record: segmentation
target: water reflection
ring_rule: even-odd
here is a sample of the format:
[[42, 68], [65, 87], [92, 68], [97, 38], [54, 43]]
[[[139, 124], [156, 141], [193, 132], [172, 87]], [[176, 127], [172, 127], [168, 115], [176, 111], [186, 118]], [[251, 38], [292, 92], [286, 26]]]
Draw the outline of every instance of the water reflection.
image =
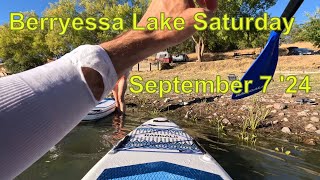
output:
[[[274, 139], [268, 138], [258, 135], [257, 143], [253, 144], [242, 141], [235, 137], [229, 135], [235, 132], [229, 132], [225, 134], [218, 133], [217, 128], [208, 126], [207, 124], [196, 124], [172, 117], [167, 117], [173, 120], [183, 128], [201, 144], [222, 166], [234, 179], [260, 179], [319, 179], [320, 171], [320, 152], [319, 147], [309, 147], [284, 141], [280, 139]], [[16, 179], [69, 179], [67, 180], [80, 179], [120, 140], [127, 134], [142, 123], [151, 118], [148, 113], [139, 112], [133, 113], [131, 112], [125, 117], [114, 115], [93, 123], [80, 124], [58, 144], [54, 148]], [[293, 153], [290, 156], [274, 150], [277, 147], [283, 147]]]
[[126, 116], [122, 115], [115, 114], [112, 120], [112, 125], [113, 131], [111, 134], [107, 133], [104, 135], [102, 137], [105, 142], [110, 143], [114, 146], [122, 139], [126, 136], [127, 133], [131, 131], [131, 129], [125, 128], [125, 126]]

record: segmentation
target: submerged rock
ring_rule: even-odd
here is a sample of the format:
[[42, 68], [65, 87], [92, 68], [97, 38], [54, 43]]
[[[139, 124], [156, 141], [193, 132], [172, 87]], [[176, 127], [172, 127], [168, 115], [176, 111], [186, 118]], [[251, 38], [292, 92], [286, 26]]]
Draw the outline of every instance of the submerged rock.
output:
[[284, 133], [290, 134], [291, 132], [290, 128], [286, 127], [283, 127], [281, 131]]

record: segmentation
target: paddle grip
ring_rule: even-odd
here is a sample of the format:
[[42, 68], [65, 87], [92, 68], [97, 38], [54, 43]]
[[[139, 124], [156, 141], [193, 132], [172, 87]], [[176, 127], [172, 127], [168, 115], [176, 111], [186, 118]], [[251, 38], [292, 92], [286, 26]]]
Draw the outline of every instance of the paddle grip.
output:
[[[282, 17], [287, 18], [285, 19], [290, 20], [294, 15], [300, 7], [304, 1], [305, 0], [290, 0], [290, 1], [286, 8], [281, 16]], [[278, 32], [284, 32], [282, 31], [286, 28], [285, 27], [283, 20], [281, 20], [281, 28], [282, 30]]]

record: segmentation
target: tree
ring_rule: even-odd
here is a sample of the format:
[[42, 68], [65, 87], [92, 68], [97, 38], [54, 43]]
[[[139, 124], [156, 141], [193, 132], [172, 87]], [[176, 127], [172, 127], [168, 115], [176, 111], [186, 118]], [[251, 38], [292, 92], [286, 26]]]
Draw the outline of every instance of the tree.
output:
[[[18, 31], [11, 31], [8, 25], [0, 26], [0, 55], [3, 59], [6, 67], [11, 73], [15, 73], [27, 70], [36, 67], [45, 63], [48, 58], [52, 57], [52, 53], [49, 50], [47, 44], [43, 40], [45, 36], [46, 32], [39, 30], [32, 31], [25, 29]], [[27, 12], [23, 14], [27, 17], [39, 17], [33, 12]]]
[[[197, 47], [201, 46], [202, 41], [207, 50], [217, 52], [231, 50], [237, 48], [245, 48], [260, 47], [264, 45], [262, 41], [267, 39], [269, 32], [261, 31], [251, 28], [251, 31], [229, 31], [225, 30], [217, 31], [213, 31], [207, 30], [203, 32], [198, 32], [196, 36], [195, 42]], [[278, 0], [239, 0], [231, 1], [219, 0], [219, 6], [214, 16], [221, 18], [227, 13], [230, 17], [240, 18], [241, 17], [256, 17], [260, 16], [269, 8], [275, 4]], [[198, 60], [201, 60], [201, 51], [198, 51]], [[254, 27], [252, 24], [251, 27]]]
[[315, 13], [316, 14], [312, 15], [308, 14], [307, 16], [309, 17], [309, 21], [303, 25], [302, 36], [306, 38], [306, 40], [313, 42], [315, 46], [320, 47], [320, 8], [318, 8]]

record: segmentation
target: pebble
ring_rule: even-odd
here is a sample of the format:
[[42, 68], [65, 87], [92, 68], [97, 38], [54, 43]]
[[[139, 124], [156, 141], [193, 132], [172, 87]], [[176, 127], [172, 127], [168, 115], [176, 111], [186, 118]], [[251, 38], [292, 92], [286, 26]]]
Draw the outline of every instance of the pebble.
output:
[[185, 106], [189, 105], [189, 103], [187, 102], [183, 102], [184, 107]]
[[318, 130], [314, 132], [317, 134], [320, 135], [320, 130]]
[[152, 103], [155, 104], [159, 102], [156, 100]]
[[231, 125], [231, 122], [227, 119], [226, 118], [222, 120], [222, 123], [225, 125]]
[[311, 117], [310, 120], [314, 123], [318, 123], [320, 120], [318, 117]]
[[280, 121], [276, 120], [271, 123], [274, 125], [275, 125], [279, 123], [279, 122]]
[[277, 113], [277, 110], [272, 110], [271, 113]]
[[314, 139], [306, 139], [304, 142], [304, 144], [315, 146], [316, 144], [316, 143]]
[[283, 127], [281, 131], [284, 133], [290, 134], [291, 132], [290, 128], [286, 127]]
[[318, 116], [320, 114], [318, 112], [314, 112], [313, 114], [314, 116]]
[[302, 121], [309, 121], [309, 118], [305, 117], [302, 117]]
[[305, 131], [310, 132], [315, 132], [317, 129], [313, 124], [309, 124], [305, 126]]
[[246, 105], [242, 105], [240, 109], [242, 111], [249, 110], [249, 109]]
[[170, 98], [166, 98], [164, 101], [164, 103], [166, 103], [170, 101], [171, 99]]
[[267, 105], [266, 108], [268, 109], [273, 108], [273, 105]]
[[190, 118], [190, 116], [192, 112], [193, 111], [188, 111], [185, 116], [184, 118], [186, 119]]
[[281, 116], [285, 116], [285, 113], [280, 113], [277, 115]]
[[289, 121], [288, 118], [284, 118], [283, 120], [284, 122], [288, 122]]
[[287, 108], [287, 105], [283, 103], [277, 103], [273, 105], [274, 108], [278, 110], [283, 110]]
[[212, 114], [215, 116], [218, 116], [218, 114], [216, 113]]
[[284, 93], [283, 96], [285, 98], [293, 98], [294, 96], [295, 95], [291, 94]]
[[308, 115], [307, 112], [303, 111], [302, 112], [298, 112], [297, 115], [300, 116], [307, 116]]

